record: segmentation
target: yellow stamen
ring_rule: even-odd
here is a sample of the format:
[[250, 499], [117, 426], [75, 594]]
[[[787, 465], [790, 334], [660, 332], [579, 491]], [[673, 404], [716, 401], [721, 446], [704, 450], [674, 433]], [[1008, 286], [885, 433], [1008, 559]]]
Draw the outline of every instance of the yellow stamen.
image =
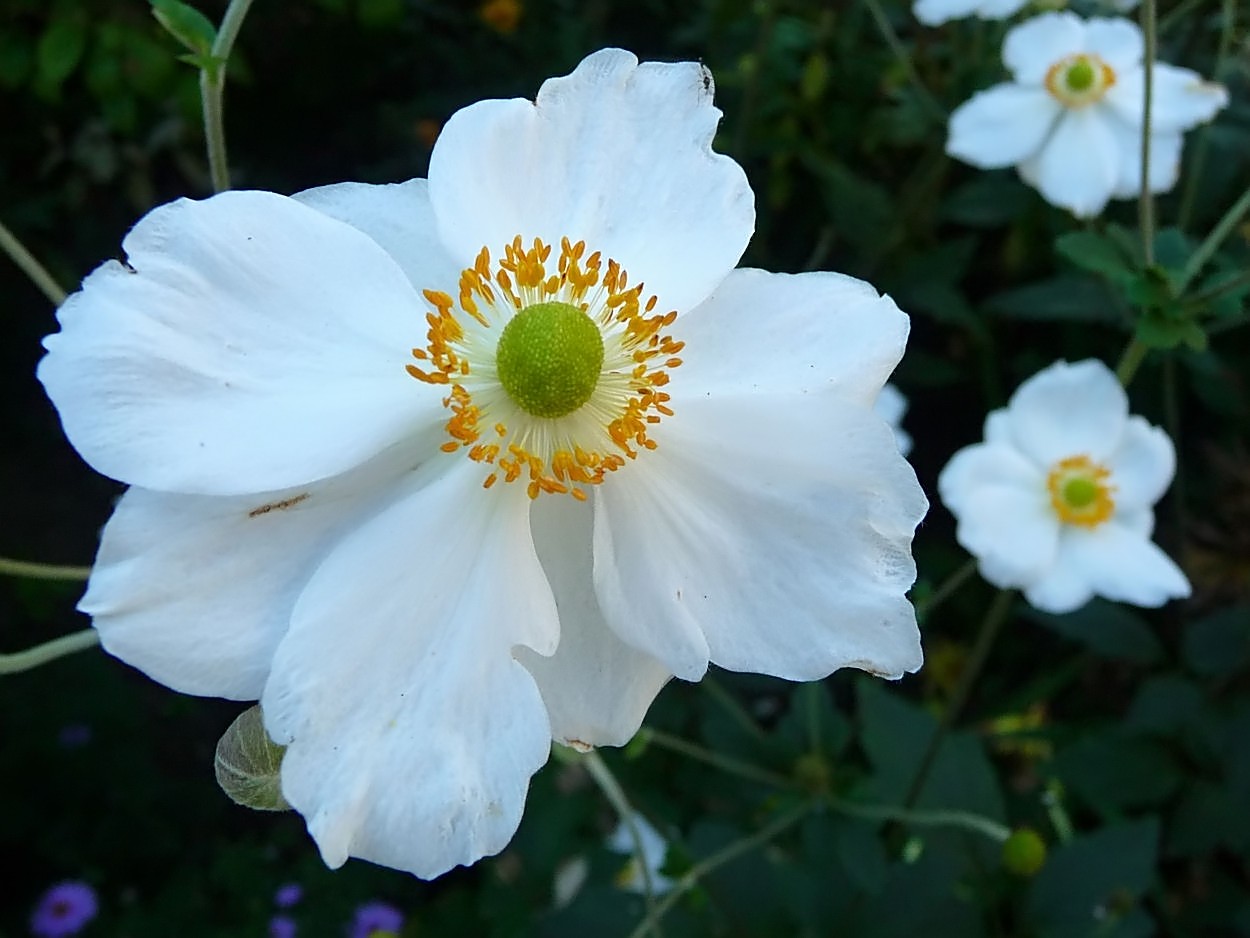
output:
[[1097, 527], [1112, 516], [1115, 506], [1112, 494], [1116, 488], [1105, 481], [1111, 472], [1085, 455], [1079, 455], [1060, 460], [1048, 473], [1047, 484], [1053, 508], [1063, 522], [1089, 528]]
[[1116, 72], [1096, 54], [1078, 53], [1064, 57], [1050, 66], [1044, 80], [1045, 86], [1049, 93], [1067, 107], [1080, 108], [1099, 101], [1116, 82]]
[[[450, 439], [441, 446], [445, 453], [465, 449], [469, 458], [491, 468], [483, 486], [524, 481], [530, 499], [545, 493], [567, 494], [584, 501], [586, 485], [597, 485], [643, 451], [657, 448], [649, 430], [665, 416], [671, 416], [670, 396], [661, 389], [669, 383], [668, 371], [680, 366], [683, 344], [663, 332], [676, 320], [676, 311], [654, 315], [657, 297], [643, 298], [643, 283], [630, 286], [627, 272], [614, 260], [586, 251], [586, 243], [563, 238], [554, 265], [550, 264], [552, 247], [535, 238], [528, 249], [518, 234], [505, 248], [495, 269], [487, 247], [459, 277], [457, 302], [446, 292], [426, 289], [424, 296], [431, 305], [426, 347], [411, 350], [415, 362], [405, 366], [411, 376], [424, 383], [450, 387], [444, 404], [452, 414], [445, 426]], [[534, 415], [502, 388], [496, 364], [496, 349], [505, 325], [522, 310], [549, 303], [567, 304], [583, 311], [601, 332], [604, 348], [602, 369], [590, 398], [572, 413], [553, 418]]]

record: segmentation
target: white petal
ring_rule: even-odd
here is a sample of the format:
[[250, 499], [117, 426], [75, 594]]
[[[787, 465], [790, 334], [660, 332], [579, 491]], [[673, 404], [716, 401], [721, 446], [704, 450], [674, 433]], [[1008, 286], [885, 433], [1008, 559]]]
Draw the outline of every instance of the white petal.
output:
[[495, 255], [518, 234], [558, 245], [563, 235], [623, 264], [633, 283], [644, 282], [648, 294], [656, 294], [663, 309], [685, 310], [703, 300], [738, 261], [754, 228], [753, 196], [741, 167], [710, 149], [721, 112], [712, 105], [711, 75], [699, 63], [643, 63], [622, 50], [607, 49], [587, 57], [570, 76], [545, 81], [534, 103], [519, 99], [480, 102], [456, 113], [446, 124], [431, 155], [431, 195], [444, 242], [467, 266], [484, 245]]
[[1075, 363], [1057, 362], [1028, 379], [1013, 394], [1008, 407], [1012, 433], [1017, 446], [1047, 472], [1058, 460], [1083, 454], [1100, 463], [1110, 456], [1122, 438], [1128, 415], [1128, 400], [1114, 373], [1099, 361], [1090, 359]]
[[519, 823], [529, 778], [549, 756], [550, 728], [537, 686], [512, 653], [519, 643], [546, 655], [558, 640], [556, 609], [528, 534], [528, 500], [515, 490], [483, 491], [479, 466], [461, 459], [451, 470], [438, 475], [344, 539], [317, 571], [296, 604], [290, 629], [280, 645], [261, 701], [267, 728], [274, 740], [288, 747], [281, 770], [285, 797], [303, 815], [326, 863], [335, 868], [353, 855], [429, 878], [501, 850]]
[[[1228, 91], [1222, 85], [1206, 81], [1195, 71], [1157, 62], [1153, 71], [1151, 129], [1156, 134], [1181, 133], [1210, 120], [1228, 104]], [[1130, 126], [1141, 127], [1144, 104], [1144, 69], [1136, 69], [1122, 76], [1108, 92], [1105, 99]]]
[[411, 348], [424, 334], [424, 308], [401, 270], [372, 239], [289, 198], [261, 192], [228, 192], [201, 202], [183, 200], [152, 210], [123, 241], [130, 263], [108, 262], [93, 272], [57, 313], [63, 330], [45, 340], [48, 351], [37, 372], [58, 409], [71, 442], [94, 468], [106, 475], [151, 489], [220, 495], [270, 491], [305, 484], [357, 466], [442, 414], [440, 395], [405, 374]]
[[1085, 21], [1085, 34], [1084, 51], [1098, 55], [1116, 74], [1117, 82], [1123, 73], [1141, 66], [1144, 53], [1144, 42], [1140, 28], [1131, 20], [1121, 17], [1111, 18], [1092, 18]]
[[303, 488], [246, 497], [193, 496], [131, 488], [121, 499], [102, 536], [102, 542], [80, 610], [92, 616], [105, 650], [180, 692], [245, 700], [259, 699], [276, 646], [287, 629], [297, 597], [317, 565], [337, 541], [387, 498], [389, 486], [413, 466], [413, 448], [389, 453], [357, 471]]
[[1004, 83], [978, 93], [951, 114], [946, 152], [979, 168], [1001, 168], [1014, 165], [1037, 153], [1064, 109], [1061, 104], [1042, 88]]
[[1175, 473], [1175, 451], [1169, 436], [1160, 428], [1152, 426], [1140, 416], [1130, 416], [1118, 447], [1110, 456], [1108, 464], [1112, 474], [1110, 481], [1116, 488], [1114, 496], [1117, 513], [1149, 508], [1163, 496]]
[[910, 322], [890, 298], [863, 281], [835, 273], [780, 274], [745, 268], [733, 271], [705, 302], [676, 321], [671, 334], [686, 343], [681, 366], [671, 371], [670, 391], [675, 402], [693, 396], [721, 399], [761, 394], [803, 394], [831, 388], [844, 395], [871, 405], [903, 354]]
[[907, 457], [912, 447], [912, 438], [901, 426], [901, 421], [908, 408], [908, 400], [893, 384], [886, 384], [880, 391], [873, 408], [874, 412], [890, 426], [901, 454]]
[[1074, 554], [1061, 546], [1056, 555], [1055, 562], [1037, 579], [1025, 587], [1024, 594], [1027, 601], [1041, 611], [1054, 614], [1064, 614], [1075, 610], [1086, 604], [1095, 594], [1087, 574]]
[[987, 20], [997, 20], [1011, 17], [1025, 6], [1030, 0], [984, 0], [978, 6], [975, 12], [979, 18]]
[[1152, 542], [1113, 519], [1093, 529], [1070, 528], [1066, 530], [1061, 550], [1071, 553], [1074, 562], [1084, 570], [1090, 584], [1096, 593], [1111, 600], [1149, 607], [1161, 606], [1171, 599], [1190, 596], [1190, 586], [1184, 575], [1171, 558]]
[[1037, 188], [1049, 203], [1069, 210], [1079, 217], [1091, 217], [1101, 212], [1116, 186], [1120, 172], [1120, 158], [1116, 139], [1108, 125], [1112, 122], [1094, 106], [1080, 109], [1068, 109], [1059, 119], [1052, 134], [1036, 157], [1021, 166], [1021, 176]]
[[1013, 446], [1010, 428], [1010, 420], [1007, 410], [1003, 408], [991, 412], [987, 415], [983, 427], [983, 435], [986, 443], [1005, 443]]
[[1046, 493], [1046, 477], [1044, 472], [1010, 443], [995, 442], [968, 446], [956, 452], [939, 474], [938, 485], [940, 498], [952, 513], [958, 514], [987, 487], [1009, 487], [1023, 492]]
[[1002, 53], [1004, 65], [1012, 72], [1016, 82], [1027, 85], [1042, 85], [1049, 67], [1067, 55], [1082, 51], [1085, 38], [1084, 22], [1074, 14], [1065, 11], [1044, 13], [1028, 20], [1010, 30], [1005, 37]]
[[913, 6], [913, 13], [920, 22], [928, 26], [937, 26], [948, 21], [969, 16], [976, 11], [981, 4], [981, 0], [916, 0]]
[[439, 238], [429, 197], [426, 179], [413, 179], [403, 183], [375, 185], [351, 182], [324, 186], [296, 193], [293, 198], [331, 217], [347, 223], [373, 238], [404, 271], [416, 290], [435, 289], [456, 295], [459, 276], [464, 266], [453, 259]]
[[1114, 518], [1119, 525], [1145, 539], [1151, 538], [1154, 528], [1154, 512], [1148, 508], [1132, 509], [1128, 510], [1117, 508]]
[[690, 680], [701, 676], [708, 660], [730, 669], [770, 674], [794, 680], [813, 680], [841, 667], [855, 667], [894, 677], [922, 663], [913, 610], [903, 595], [915, 577], [908, 544], [927, 504], [910, 468], [898, 453], [887, 427], [866, 408], [825, 392], [736, 399], [732, 402], [704, 398], [679, 402], [679, 412], [657, 428], [658, 447], [624, 468], [598, 490], [595, 535], [595, 584], [607, 621], [627, 641], [661, 659], [677, 675]]
[[553, 591], [561, 623], [560, 643], [553, 656], [540, 656], [523, 647], [517, 649], [519, 659], [536, 679], [549, 715], [554, 739], [577, 746], [624, 745], [637, 731], [652, 701], [672, 674], [654, 658], [623, 643], [606, 624], [592, 586], [592, 505], [568, 498], [546, 497], [536, 500], [531, 511], [531, 526], [537, 552]]
[[[1131, 198], [1139, 196], [1141, 183], [1141, 131], [1131, 127], [1116, 115], [1106, 123], [1116, 139], [1120, 162], [1119, 174], [1113, 196], [1117, 198]], [[1182, 136], [1177, 134], [1152, 134], [1150, 154], [1150, 191], [1158, 193], [1170, 191], [1179, 177], [1182, 151]]]
[[1041, 575], [1054, 561], [1059, 535], [1059, 522], [1052, 510], [1043, 475], [1011, 448], [997, 444], [984, 444], [968, 447], [955, 454], [939, 476], [939, 490], [942, 500], [958, 519], [956, 538], [961, 545], [982, 562], [983, 575], [1001, 587], [1020, 586]]

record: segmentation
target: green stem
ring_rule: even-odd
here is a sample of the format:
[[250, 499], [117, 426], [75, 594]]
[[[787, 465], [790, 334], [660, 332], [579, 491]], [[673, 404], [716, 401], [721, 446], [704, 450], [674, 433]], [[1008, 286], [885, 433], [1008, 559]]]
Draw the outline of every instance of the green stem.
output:
[[654, 928], [668, 911], [691, 889], [703, 878], [722, 866], [763, 845], [773, 839], [807, 815], [816, 803], [805, 803], [778, 817], [755, 833], [732, 843], [693, 866], [675, 882], [671, 891], [662, 897], [630, 934], [629, 938], [641, 938]]
[[914, 826], [955, 827], [985, 836], [999, 843], [1003, 843], [1010, 837], [1011, 831], [1007, 826], [986, 817], [970, 812], [952, 809], [926, 810], [906, 809], [887, 805], [865, 804], [829, 797], [829, 804], [832, 809], [845, 815], [862, 819], [892, 821]]
[[1149, 352], [1149, 348], [1137, 338], [1133, 337], [1127, 345], [1116, 368], [1116, 375], [1123, 387], [1127, 387], [1131, 382], [1139, 367]]
[[1250, 189], [1249, 187], [1219, 221], [1191, 256], [1185, 267], [1176, 291], [1179, 296], [1192, 281], [1201, 271], [1250, 209]]
[[976, 558], [970, 558], [944, 580], [930, 595], [917, 605], [917, 617], [923, 620], [928, 617], [932, 611], [944, 602], [952, 595], [977, 571], [978, 566]]
[[[618, 814], [630, 837], [636, 862], [642, 878], [645, 902], [649, 913], [654, 910], [656, 901], [653, 881], [643, 844], [642, 834], [637, 824], [635, 812], [617, 779], [602, 759], [597, 750], [591, 749], [581, 760], [591, 777]], [[657, 921], [653, 934], [659, 934]]]
[[94, 646], [99, 643], [99, 634], [94, 628], [88, 628], [12, 654], [0, 654], [0, 674], [11, 674], [30, 670], [65, 656]]
[[1155, 0], [1142, 0], [1140, 11], [1141, 28], [1144, 38], [1144, 95], [1141, 140], [1141, 173], [1139, 203], [1139, 221], [1145, 266], [1149, 267], [1154, 265], [1154, 205], [1149, 180], [1151, 140], [1151, 121], [1153, 101], [1153, 71], [1156, 55], [1156, 19]]
[[892, 53], [903, 68], [908, 79], [916, 91], [923, 105], [937, 121], [944, 124], [948, 118], [948, 113], [924, 85], [910, 57], [880, 4], [877, 0], [864, 0], [864, 4], [867, 8], [878, 30]]
[[34, 579], [86, 582], [91, 573], [92, 567], [56, 565], [23, 561], [0, 557], [0, 575]]
[[711, 751], [667, 733], [644, 726], [639, 732], [643, 735], [645, 741], [717, 768], [727, 773], [736, 775], [750, 781], [784, 789], [795, 789], [796, 785], [790, 779], [740, 760]]
[[[1178, 212], [1178, 228], [1186, 229], [1193, 207], [1199, 183], [1209, 147], [1210, 125], [1206, 125], [1199, 132], [1186, 176], [1186, 183]], [[1236, 0], [1223, 0], [1221, 18], [1221, 33], [1213, 73], [1215, 81], [1221, 77], [1231, 49], [1236, 20]], [[1182, 4], [1164, 17], [1159, 27], [1161, 32], [1166, 32], [1170, 18], [1178, 15], [1187, 4]]]
[[728, 690], [710, 675], [706, 675], [698, 684], [739, 726], [755, 739], [760, 742], [765, 742], [769, 739], [767, 734]]
[[200, 78], [201, 99], [211, 179], [215, 193], [228, 190], [230, 185], [223, 117], [225, 80], [229, 57], [252, 0], [231, 0], [210, 53], [211, 61], [209, 66], [201, 69]]
[[911, 809], [918, 799], [943, 743], [950, 730], [959, 717], [969, 698], [999, 631], [1009, 612], [1016, 595], [1015, 590], [1000, 590], [984, 616], [975, 644], [948, 706], [944, 711], [924, 753], [903, 804], [904, 809]]
[[67, 297], [67, 293], [9, 229], [0, 222], [0, 246], [10, 258], [30, 279], [39, 290], [56, 306], [61, 305]]

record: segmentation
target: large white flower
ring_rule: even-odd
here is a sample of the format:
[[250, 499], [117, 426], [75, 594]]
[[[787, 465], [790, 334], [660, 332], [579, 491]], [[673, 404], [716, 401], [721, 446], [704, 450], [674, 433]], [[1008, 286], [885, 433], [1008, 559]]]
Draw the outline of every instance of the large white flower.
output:
[[[1052, 203], [1085, 218], [1100, 213], [1109, 199], [1137, 196], [1142, 182], [1141, 139], [1144, 109], [1143, 39], [1137, 25], [1125, 18], [1083, 20], [1070, 12], [1052, 12], [1033, 18], [1009, 31], [1004, 41], [1003, 60], [1015, 79], [978, 93], [952, 113], [946, 152], [985, 170], [1016, 166], [1022, 178]], [[1186, 69], [1156, 62], [1153, 72], [1149, 185], [1152, 192], [1168, 191], [1175, 183], [1179, 172], [1183, 132], [1212, 118], [1228, 101], [1227, 90]]]
[[734, 268], [754, 228], [753, 196], [739, 165], [709, 148], [718, 120], [709, 73], [696, 63], [641, 65], [626, 51], [603, 50], [527, 99], [481, 101], [450, 118], [432, 155], [430, 179], [385, 186], [341, 184], [295, 196], [239, 191], [154, 209], [125, 238], [126, 261], [105, 263], [64, 306], [39, 371], [73, 444], [97, 470], [132, 485], [108, 525], [82, 610], [92, 615], [107, 650], [181, 692], [261, 700], [267, 732], [287, 748], [280, 783], [332, 867], [355, 855], [428, 877], [502, 849], [518, 825], [529, 778], [547, 759], [552, 738], [583, 746], [626, 742], [669, 676], [697, 681], [710, 664], [807, 681], [848, 665], [895, 677], [920, 666], [919, 636], [905, 592], [915, 577], [909, 542], [927, 502], [872, 403], [904, 350], [908, 318], [867, 284], [835, 274], [784, 275]]
[[1054, 614], [1072, 611], [1096, 595], [1145, 607], [1190, 595], [1189, 583], [1174, 562], [1150, 540], [1154, 524], [1153, 506], [1169, 485], [1175, 470], [1175, 451], [1166, 433], [1137, 416], [1129, 416], [1127, 398], [1114, 374], [1097, 360], [1075, 363], [1057, 362], [1019, 386], [1006, 408], [992, 412], [985, 422], [985, 442], [959, 450], [939, 475], [940, 498], [958, 519], [957, 540], [978, 559], [981, 575], [1000, 588], [1021, 587], [1031, 605]]

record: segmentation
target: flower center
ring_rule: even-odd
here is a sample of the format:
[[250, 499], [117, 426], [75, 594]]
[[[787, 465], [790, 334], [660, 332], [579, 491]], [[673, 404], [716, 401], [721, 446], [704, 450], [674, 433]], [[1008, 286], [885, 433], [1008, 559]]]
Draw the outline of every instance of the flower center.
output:
[[541, 418], [558, 418], [577, 410], [589, 400], [597, 386], [604, 359], [603, 337], [595, 323], [578, 307], [563, 302], [549, 302], [526, 307], [516, 314], [503, 329], [497, 344], [496, 363], [500, 384], [516, 404], [527, 413]]
[[1049, 471], [1047, 483], [1052, 505], [1061, 520], [1066, 523], [1092, 528], [1104, 522], [1113, 514], [1115, 505], [1112, 494], [1116, 489], [1105, 480], [1110, 476], [1110, 471], [1083, 454], [1061, 460]]
[[662, 332], [676, 320], [676, 312], [652, 315], [658, 298], [643, 299], [643, 284], [630, 285], [626, 271], [613, 259], [604, 264], [599, 251], [586, 256], [586, 244], [564, 238], [555, 265], [548, 264], [553, 249], [536, 237], [528, 250], [519, 235], [505, 249], [495, 269], [484, 246], [473, 265], [460, 274], [458, 304], [445, 292], [425, 289], [424, 296], [434, 309], [428, 315], [427, 347], [411, 350], [417, 364], [406, 365], [410, 375], [424, 383], [449, 386], [446, 453], [462, 450], [489, 470], [483, 487], [523, 480], [530, 499], [545, 491], [586, 499], [585, 485], [597, 485], [643, 451], [657, 448], [648, 431], [672, 412], [664, 387], [684, 345]]
[[1087, 106], [1100, 100], [1116, 81], [1115, 71], [1096, 54], [1078, 53], [1066, 57], [1053, 64], [1048, 70], [1045, 79], [1045, 86], [1051, 95], [1068, 107], [1075, 108]]

